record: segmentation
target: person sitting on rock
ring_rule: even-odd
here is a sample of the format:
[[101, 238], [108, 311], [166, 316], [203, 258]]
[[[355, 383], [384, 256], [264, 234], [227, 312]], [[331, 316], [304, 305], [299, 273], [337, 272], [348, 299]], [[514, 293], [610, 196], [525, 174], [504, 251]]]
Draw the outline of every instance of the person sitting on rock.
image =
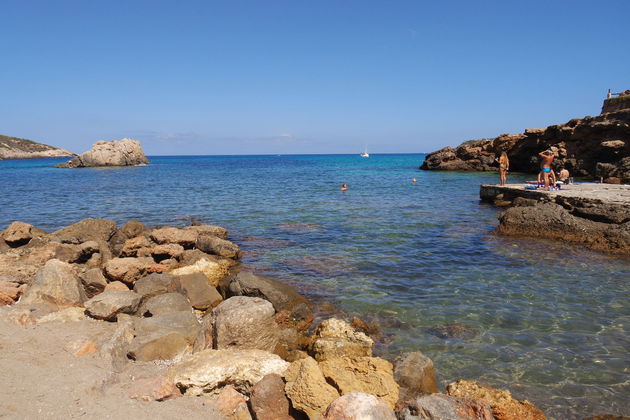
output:
[[551, 167], [555, 156], [552, 150], [548, 149], [538, 155], [542, 158], [540, 175], [544, 181], [544, 188], [549, 189], [552, 179], [555, 184], [555, 172], [554, 174]]
[[562, 167], [562, 169], [560, 170], [558, 179], [565, 184], [568, 184], [568, 182], [570, 175], [569, 171], [565, 168], [567, 167]]

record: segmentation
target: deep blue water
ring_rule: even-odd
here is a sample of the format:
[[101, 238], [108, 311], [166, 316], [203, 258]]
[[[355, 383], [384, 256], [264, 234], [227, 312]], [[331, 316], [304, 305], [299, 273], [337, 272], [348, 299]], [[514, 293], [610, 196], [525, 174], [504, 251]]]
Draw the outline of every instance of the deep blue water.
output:
[[[420, 155], [373, 155], [368, 159], [347, 155], [152, 157], [150, 166], [113, 169], [56, 169], [51, 166], [61, 159], [0, 161], [0, 229], [17, 219], [51, 231], [87, 217], [106, 217], [122, 223], [135, 218], [149, 225], [165, 224], [184, 225], [193, 218], [230, 229], [231, 238], [245, 249], [244, 263], [254, 271], [291, 283], [318, 303], [329, 302], [350, 317], [356, 315], [380, 325], [385, 338], [377, 351], [386, 356], [419, 349], [434, 360], [442, 386], [458, 379], [475, 379], [512, 391], [518, 398], [528, 398], [554, 418], [576, 418], [599, 413], [630, 414], [630, 338], [630, 261], [575, 247], [549, 242], [496, 237], [492, 232], [497, 223], [497, 209], [479, 202], [479, 184], [498, 182], [496, 173], [425, 172], [417, 169], [424, 157]], [[473, 328], [470, 339], [442, 339], [428, 332], [437, 325], [459, 322]], [[341, 193], [340, 184], [347, 183], [350, 190]], [[508, 181], [525, 180], [523, 175], [510, 177]]]

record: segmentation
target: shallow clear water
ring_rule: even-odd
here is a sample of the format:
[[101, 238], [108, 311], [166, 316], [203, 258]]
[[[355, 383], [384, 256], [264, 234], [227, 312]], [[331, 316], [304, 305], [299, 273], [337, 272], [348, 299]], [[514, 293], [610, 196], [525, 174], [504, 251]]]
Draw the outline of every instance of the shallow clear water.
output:
[[[434, 360], [442, 386], [458, 379], [476, 379], [497, 387], [510, 389], [518, 398], [528, 398], [554, 418], [577, 418], [600, 413], [630, 414], [630, 338], [630, 260], [557, 243], [496, 237], [492, 232], [497, 223], [497, 209], [479, 202], [479, 184], [497, 182], [497, 174], [418, 171], [423, 155], [373, 155], [368, 159], [348, 155], [296, 156], [153, 157], [149, 166], [117, 169], [53, 169], [56, 159], [0, 161], [0, 229], [17, 219], [51, 230], [87, 217], [105, 217], [123, 223], [134, 218], [148, 224], [186, 224], [193, 216], [204, 222], [225, 226], [246, 252], [244, 263], [254, 270], [293, 284], [317, 302], [330, 302], [349, 316], [357, 315], [380, 325], [384, 338], [377, 351], [388, 357], [404, 351], [420, 350]], [[460, 322], [471, 328], [463, 338], [442, 339], [431, 333], [431, 327]], [[346, 193], [338, 190], [343, 182], [350, 186]], [[510, 177], [509, 181], [526, 179], [523, 175]]]

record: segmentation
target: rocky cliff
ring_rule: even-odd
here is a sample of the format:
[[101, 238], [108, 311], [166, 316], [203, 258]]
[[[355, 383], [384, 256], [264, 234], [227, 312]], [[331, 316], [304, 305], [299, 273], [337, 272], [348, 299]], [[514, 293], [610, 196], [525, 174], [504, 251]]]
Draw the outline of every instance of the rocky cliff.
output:
[[68, 162], [63, 163], [55, 166], [62, 168], [97, 167], [104, 166], [132, 166], [142, 164], [147, 164], [148, 160], [145, 156], [139, 141], [128, 139], [123, 139], [116, 141], [101, 141], [94, 143], [92, 149], [82, 154], [75, 157]]
[[66, 150], [57, 148], [25, 139], [0, 135], [0, 159], [17, 159], [34, 158], [57, 157], [71, 156], [74, 154]]
[[537, 173], [539, 169], [538, 153], [550, 148], [556, 156], [554, 164], [556, 170], [565, 165], [572, 175], [603, 178], [605, 182], [614, 183], [630, 182], [630, 107], [594, 116], [573, 119], [564, 124], [554, 125], [544, 128], [528, 128], [521, 134], [504, 134], [492, 139], [465, 142], [456, 148], [447, 147], [431, 153], [427, 155], [420, 169], [431, 170], [477, 171], [497, 170], [497, 165], [494, 161], [504, 150], [510, 159], [510, 171]]

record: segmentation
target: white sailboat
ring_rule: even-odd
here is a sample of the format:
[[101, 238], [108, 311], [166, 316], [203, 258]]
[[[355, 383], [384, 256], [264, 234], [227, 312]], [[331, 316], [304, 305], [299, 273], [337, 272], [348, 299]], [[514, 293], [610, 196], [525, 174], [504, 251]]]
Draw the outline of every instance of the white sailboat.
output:
[[369, 156], [368, 152], [367, 151], [367, 145], [364, 150], [365, 151], [360, 154], [361, 157], [368, 158]]

